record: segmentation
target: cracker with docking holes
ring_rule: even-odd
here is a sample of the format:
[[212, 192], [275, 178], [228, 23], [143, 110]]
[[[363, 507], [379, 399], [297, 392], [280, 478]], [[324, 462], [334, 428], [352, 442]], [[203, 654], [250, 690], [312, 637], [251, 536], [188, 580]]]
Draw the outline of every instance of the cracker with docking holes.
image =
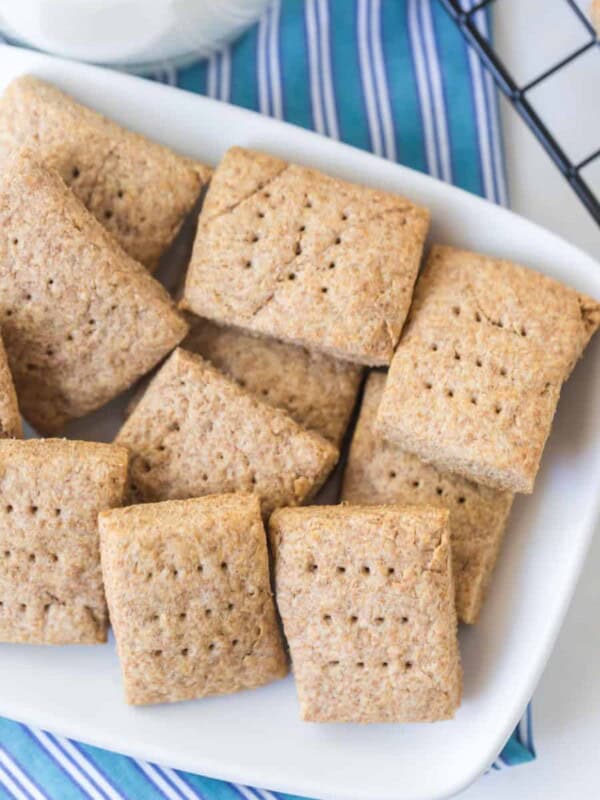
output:
[[258, 494], [265, 516], [278, 506], [300, 504], [316, 493], [336, 463], [339, 453], [334, 446], [317, 434], [303, 429], [287, 414], [260, 401], [199, 356], [178, 348], [155, 376], [135, 409], [118, 434], [116, 442], [129, 448], [131, 455], [130, 471], [133, 497], [141, 501], [181, 499], [223, 492], [246, 491]]
[[23, 416], [39, 431], [46, 434], [59, 432], [67, 421], [93, 411], [130, 386], [157, 363], [186, 335], [188, 328], [165, 289], [139, 264], [127, 256], [63, 183], [56, 172], [44, 169], [26, 152], [10, 157], [0, 179], [0, 223], [4, 233], [0, 240], [0, 315], [3, 337]]
[[410, 318], [392, 362], [378, 414], [377, 426], [384, 437], [436, 466], [440, 471], [457, 473], [475, 482], [508, 491], [531, 493], [562, 386], [600, 322], [600, 304], [550, 278], [514, 263], [448, 247], [433, 247], [425, 269], [418, 282]]
[[127, 450], [114, 445], [53, 439], [47, 440], [0, 440], [0, 641], [39, 644], [92, 644], [106, 641], [108, 621], [101, 571], [97, 517], [99, 512], [122, 504], [127, 476]]
[[30, 147], [44, 166], [55, 169], [80, 200], [117, 241], [128, 254], [151, 270], [155, 270], [161, 255], [174, 239], [186, 215], [192, 208], [212, 172], [205, 165], [179, 155], [162, 145], [121, 127], [116, 123], [77, 102], [54, 86], [28, 74], [11, 81], [0, 101], [0, 154], [22, 146]]
[[341, 506], [280, 509], [272, 515], [269, 527], [275, 566], [276, 599], [290, 649], [302, 718], [309, 721], [348, 722], [399, 722], [432, 721], [452, 718], [460, 702], [462, 680], [458, 649], [447, 510], [428, 507], [376, 506]]
[[203, 357], [269, 405], [284, 409], [300, 426], [316, 431], [339, 447], [346, 430], [358, 393], [362, 372], [360, 367], [314, 351], [266, 338], [251, 336], [235, 328], [220, 326], [208, 320], [192, 321], [190, 333], [182, 343], [182, 347]]
[[99, 520], [105, 588], [122, 669], [127, 702], [135, 704], [171, 702], [254, 688], [287, 675], [287, 664], [271, 594], [266, 540], [257, 497], [246, 494], [232, 494], [140, 505], [102, 513]]
[[383, 439], [375, 429], [375, 420], [386, 378], [385, 373], [373, 372], [368, 378], [345, 470], [341, 500], [356, 504], [413, 504], [448, 508], [450, 513], [451, 547], [458, 619], [467, 623], [476, 623], [501, 544], [513, 499], [512, 493], [499, 491], [473, 483], [455, 474], [441, 472]]
[[429, 223], [429, 213], [403, 197], [349, 183], [268, 155], [236, 147], [228, 151], [216, 170], [201, 213], [193, 253], [187, 275], [182, 306], [200, 316], [324, 352], [342, 359], [372, 365], [389, 363], [407, 314]]

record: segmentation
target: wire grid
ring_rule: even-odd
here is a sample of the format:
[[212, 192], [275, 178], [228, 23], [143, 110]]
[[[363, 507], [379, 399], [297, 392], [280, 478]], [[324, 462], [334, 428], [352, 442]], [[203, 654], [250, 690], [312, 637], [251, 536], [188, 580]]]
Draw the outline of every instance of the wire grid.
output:
[[472, 46], [502, 91], [537, 138], [596, 222], [600, 226], [600, 199], [590, 187], [582, 175], [582, 170], [600, 157], [600, 147], [575, 164], [567, 155], [564, 149], [528, 99], [528, 93], [534, 88], [599, 44], [598, 36], [591, 22], [583, 12], [575, 0], [563, 0], [578, 18], [588, 35], [588, 39], [582, 45], [523, 85], [519, 85], [493, 46], [477, 25], [475, 14], [498, 0], [482, 0], [465, 8], [465, 0], [439, 0], [456, 22], [468, 43]]

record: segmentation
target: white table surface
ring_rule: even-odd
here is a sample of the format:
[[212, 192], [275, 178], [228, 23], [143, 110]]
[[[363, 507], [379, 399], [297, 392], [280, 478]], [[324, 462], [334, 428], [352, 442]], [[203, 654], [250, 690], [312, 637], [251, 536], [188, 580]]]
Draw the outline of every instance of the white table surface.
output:
[[[535, 762], [484, 776], [460, 796], [461, 800], [568, 800], [599, 800], [600, 789], [600, 526], [559, 639], [533, 699], [534, 731], [538, 757]], [[503, 119], [512, 209], [565, 237], [600, 260], [600, 229], [589, 216], [524, 124], [507, 104], [503, 102]], [[544, 12], [541, 0], [499, 0], [496, 4], [496, 42], [508, 63], [529, 75], [549, 57], [572, 42], [574, 31], [562, 18], [551, 18], [562, 13], [563, 0], [543, 0]], [[575, 147], [592, 143], [591, 151], [600, 144], [600, 105], [596, 101], [580, 111], [586, 115], [586, 126], [580, 126], [580, 117], [565, 114], [566, 134]], [[600, 79], [600, 47], [594, 50], [581, 68], [581, 82], [570, 86], [572, 92], [582, 92], [573, 101], [585, 105], [585, 94], [592, 82], [597, 96]], [[556, 93], [552, 100], [548, 91], [545, 108], [556, 114], [564, 101], [564, 93]]]

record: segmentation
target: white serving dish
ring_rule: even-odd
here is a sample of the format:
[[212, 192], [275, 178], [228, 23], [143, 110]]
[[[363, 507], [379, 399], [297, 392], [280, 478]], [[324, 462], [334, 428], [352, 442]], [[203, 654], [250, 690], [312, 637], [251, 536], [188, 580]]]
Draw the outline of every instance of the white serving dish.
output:
[[[123, 703], [115, 646], [50, 648], [0, 645], [0, 713], [93, 744], [206, 775], [327, 800], [433, 800], [458, 792], [488, 767], [516, 724], [541, 674], [560, 627], [594, 531], [600, 503], [600, 343], [598, 336], [565, 388], [533, 496], [517, 498], [500, 560], [479, 625], [460, 634], [465, 677], [465, 700], [454, 721], [431, 725], [315, 725], [300, 722], [292, 679], [250, 692], [164, 707], [130, 708]], [[162, 141], [187, 154], [214, 163], [233, 143], [260, 148], [346, 178], [405, 194], [433, 210], [433, 239], [519, 260], [600, 299], [600, 265], [568, 243], [514, 214], [425, 176], [306, 131], [231, 106], [121, 74], [5, 47], [0, 48], [0, 89], [18, 74], [29, 72], [53, 82], [126, 125]], [[118, 426], [118, 402], [72, 427], [70, 435], [105, 438]]]

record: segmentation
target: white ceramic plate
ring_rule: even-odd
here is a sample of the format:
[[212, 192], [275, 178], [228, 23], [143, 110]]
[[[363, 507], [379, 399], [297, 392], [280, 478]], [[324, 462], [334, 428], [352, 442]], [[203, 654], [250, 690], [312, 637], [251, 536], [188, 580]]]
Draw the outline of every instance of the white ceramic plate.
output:
[[[518, 498], [482, 619], [475, 628], [460, 631], [465, 677], [465, 700], [454, 721], [431, 725], [313, 725], [299, 721], [293, 681], [289, 679], [252, 692], [156, 708], [129, 708], [122, 701], [119, 671], [114, 646], [49, 648], [0, 645], [0, 713], [97, 745], [210, 776], [330, 800], [431, 800], [455, 793], [476, 778], [493, 760], [521, 715], [551, 651], [592, 537], [600, 504], [600, 342], [598, 336], [565, 388], [534, 496]], [[433, 210], [433, 239], [516, 259], [600, 299], [600, 265], [567, 243], [522, 218], [420, 174], [308, 132], [224, 104], [131, 77], [4, 47], [0, 49], [0, 89], [17, 75], [28, 71], [55, 83], [128, 126], [212, 164], [234, 143], [263, 149], [349, 179], [405, 194]], [[70, 435], [106, 438], [118, 423], [117, 403], [71, 428]]]

